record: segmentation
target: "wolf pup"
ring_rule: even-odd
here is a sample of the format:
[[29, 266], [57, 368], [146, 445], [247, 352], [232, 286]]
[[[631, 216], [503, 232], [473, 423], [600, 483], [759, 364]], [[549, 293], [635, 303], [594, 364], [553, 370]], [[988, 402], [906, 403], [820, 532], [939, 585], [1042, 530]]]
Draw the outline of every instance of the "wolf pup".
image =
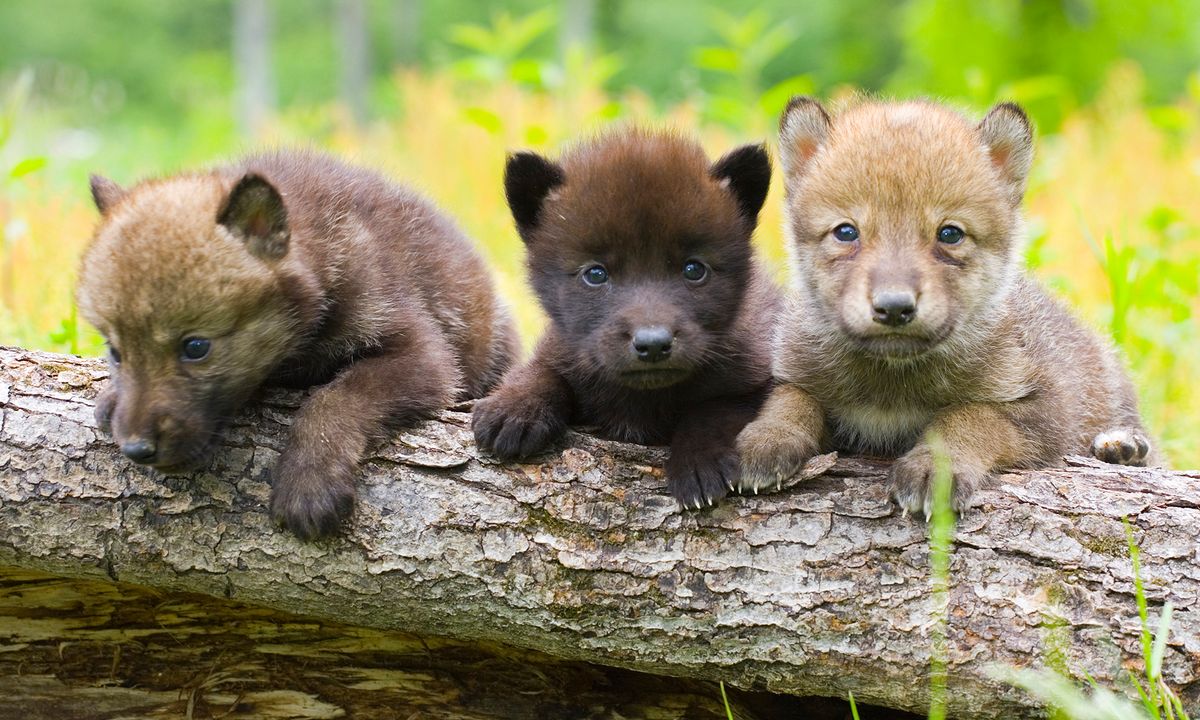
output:
[[671, 493], [684, 507], [710, 506], [728, 493], [739, 474], [734, 438], [760, 407], [770, 380], [770, 328], [778, 301], [776, 287], [757, 269], [749, 243], [770, 182], [770, 162], [762, 145], [741, 146], [711, 165], [697, 143], [665, 133], [626, 129], [575, 147], [557, 163], [528, 151], [509, 157], [505, 177], [506, 197], [525, 245], [531, 283], [551, 320], [529, 362], [508, 374], [496, 393], [475, 405], [473, 424], [478, 445], [503, 459], [524, 457], [544, 449], [571, 424], [594, 426], [602, 435], [630, 442], [671, 445], [665, 473]]
[[935, 446], [942, 446], [952, 462], [955, 509], [964, 510], [972, 493], [998, 470], [1059, 464], [1064, 454], [1088, 452], [1105, 461], [1138, 466], [1156, 460], [1140, 420], [1134, 391], [1113, 350], [1023, 273], [1021, 201], [1032, 158], [1032, 130], [1026, 115], [1014, 104], [999, 104], [977, 125], [950, 109], [929, 103], [863, 102], [832, 119], [814, 99], [794, 98], [782, 116], [780, 145], [786, 180], [787, 229], [795, 266], [795, 290], [781, 316], [774, 369], [778, 383], [759, 417], [739, 435], [743, 489], [774, 488], [810, 455], [829, 449], [899, 457], [890, 470], [891, 495], [904, 511], [930, 513]]
[[457, 226], [428, 201], [374, 173], [316, 154], [278, 151], [212, 170], [144, 182], [127, 189], [94, 175], [90, 188], [102, 217], [82, 261], [78, 291], [80, 312], [107, 338], [113, 380], [97, 400], [96, 417], [130, 459], [169, 472], [194, 468], [206, 458], [221, 423], [267, 382], [303, 387], [321, 382], [296, 417], [274, 475], [270, 509], [275, 519], [304, 539], [330, 535], [353, 510], [356, 467], [365, 450], [390, 424], [409, 422], [445, 406], [456, 397], [481, 397], [500, 379], [516, 352], [514, 329], [495, 296], [484, 264]]

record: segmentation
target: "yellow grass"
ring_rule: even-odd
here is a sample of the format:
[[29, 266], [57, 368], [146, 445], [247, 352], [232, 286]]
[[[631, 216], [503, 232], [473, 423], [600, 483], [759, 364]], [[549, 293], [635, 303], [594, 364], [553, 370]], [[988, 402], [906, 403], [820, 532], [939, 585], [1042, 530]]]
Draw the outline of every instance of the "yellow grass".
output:
[[[512, 86], [466, 86], [447, 77], [397, 76], [403, 110], [359, 132], [340, 120], [336, 109], [317, 109], [283, 116], [263, 140], [267, 144], [317, 144], [406, 181], [430, 195], [455, 216], [479, 243], [495, 267], [503, 294], [511, 301], [528, 346], [539, 330], [543, 319], [524, 283], [522, 249], [504, 202], [501, 181], [505, 152], [528, 147], [553, 152], [571, 139], [613, 123], [613, 98], [591, 90], [559, 96], [532, 93]], [[1137, 103], [1135, 78], [1122, 78], [1100, 102], [1069, 117], [1060, 135], [1042, 140], [1027, 205], [1032, 228], [1044, 228], [1048, 236], [1039, 270], [1093, 325], [1104, 330], [1110, 313], [1106, 277], [1086, 238], [1112, 235], [1117, 244], [1141, 245], [1155, 241], [1143, 218], [1162, 205], [1175, 209], [1190, 230], [1174, 240], [1168, 252], [1182, 261], [1200, 256], [1200, 134], [1194, 127], [1173, 138], [1156, 128], [1146, 110]], [[9, 242], [0, 258], [0, 342], [62, 350], [66, 346], [49, 338], [71, 314], [70, 296], [77, 261], [95, 218], [84, 188], [67, 196], [36, 182], [0, 195], [0, 225], [19, 217], [29, 224], [29, 234]], [[1200, 467], [1200, 448], [1193, 439], [1200, 430], [1200, 391], [1190, 382], [1200, 370], [1196, 344], [1180, 345], [1198, 336], [1195, 302], [1192, 315], [1153, 346], [1130, 355], [1152, 429], [1166, 441], [1176, 466]], [[713, 157], [740, 143], [761, 140], [764, 122], [755, 136], [703, 124], [695, 108], [684, 105], [657, 111], [641, 96], [620, 97], [620, 120], [650, 121], [697, 133]], [[756, 241], [767, 262], [784, 278], [780, 185], [776, 178]], [[1135, 311], [1129, 322], [1160, 322], [1152, 309], [1157, 298], [1147, 296], [1148, 311]], [[148, 174], [173, 170], [145, 156], [136, 164]], [[91, 333], [81, 336], [80, 352], [99, 353], [99, 340]]]

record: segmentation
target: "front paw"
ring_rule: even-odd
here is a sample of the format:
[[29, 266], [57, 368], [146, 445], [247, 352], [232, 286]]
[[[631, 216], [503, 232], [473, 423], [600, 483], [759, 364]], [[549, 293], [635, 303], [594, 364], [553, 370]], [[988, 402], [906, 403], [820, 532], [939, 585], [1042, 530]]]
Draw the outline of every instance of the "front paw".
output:
[[271, 515], [276, 522], [305, 541], [332, 536], [352, 514], [355, 501], [355, 477], [357, 469], [357, 458], [319, 456], [315, 453], [289, 448], [283, 454], [275, 471], [271, 497]]
[[800, 471], [805, 461], [819, 452], [819, 442], [796, 424], [761, 417], [747, 425], [737, 437], [737, 450], [741, 460], [741, 473], [735, 485], [738, 492], [759, 492], [777, 490], [788, 479]]
[[695, 509], [713, 505], [726, 496], [733, 487], [739, 475], [739, 460], [736, 450], [732, 448], [713, 447], [705, 449], [673, 448], [665, 466], [669, 491], [685, 509]]
[[111, 424], [118, 397], [117, 389], [114, 383], [110, 381], [108, 385], [98, 394], [94, 402], [94, 416], [97, 427], [104, 433], [111, 434]]
[[[904, 513], [922, 513], [927, 520], [932, 516], [935, 498], [935, 481], [938, 470], [937, 460], [931, 447], [922, 443], [895, 461], [889, 473], [890, 495]], [[971, 498], [978, 489], [987, 483], [992, 474], [981, 463], [973, 462], [968, 459], [951, 457], [949, 465], [951, 476], [951, 507], [958, 514], [968, 509]]]
[[1137, 429], [1120, 429], [1100, 433], [1094, 438], [1091, 448], [1091, 452], [1094, 457], [1108, 463], [1131, 466], [1144, 466], [1151, 451], [1151, 444], [1145, 433]]
[[476, 402], [472, 416], [472, 426], [477, 446], [491, 453], [502, 461], [527, 457], [543, 450], [563, 434], [566, 428], [566, 419], [555, 407], [536, 396], [521, 396], [515, 393], [498, 393]]

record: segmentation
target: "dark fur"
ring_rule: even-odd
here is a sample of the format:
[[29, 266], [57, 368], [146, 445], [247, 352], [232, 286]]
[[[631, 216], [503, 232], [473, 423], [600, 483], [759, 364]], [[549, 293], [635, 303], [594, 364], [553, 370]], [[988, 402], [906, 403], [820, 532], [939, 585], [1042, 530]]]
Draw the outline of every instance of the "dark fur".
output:
[[[356, 467], [368, 444], [384, 435], [387, 426], [426, 416], [460, 397], [485, 395], [509, 366], [516, 352], [515, 333], [505, 310], [497, 303], [485, 265], [456, 225], [426, 200], [376, 174], [318, 154], [279, 151], [211, 171], [144, 182], [127, 191], [100, 177], [92, 178], [92, 193], [103, 216], [81, 265], [78, 299], [82, 312], [122, 357], [113, 366], [113, 381], [97, 402], [97, 418], [129, 455], [138, 442], [151, 442], [156, 453], [145, 461], [167, 472], [192, 468], [205, 460], [219, 426], [265, 383], [304, 386], [325, 382], [300, 409], [275, 473], [271, 504], [273, 516], [302, 538], [330, 535], [353, 510]], [[199, 362], [182, 359], [181, 342], [188, 337], [211, 338], [211, 355]]]
[[[595, 426], [602, 435], [628, 441], [672, 446], [666, 470], [670, 491], [685, 506], [709, 505], [724, 497], [739, 473], [733, 438], [758, 409], [769, 382], [769, 328], [777, 302], [777, 291], [755, 266], [750, 239], [769, 184], [770, 163], [762, 146], [744, 146], [711, 165], [698, 144], [672, 135], [626, 130], [574, 148], [557, 163], [528, 152], [510, 157], [506, 174], [506, 193], [526, 249], [531, 282], [551, 321], [530, 362], [511, 372], [493, 395], [475, 405], [474, 428], [478, 444], [502, 458], [524, 457], [544, 449], [571, 425]], [[631, 342], [635, 328], [665, 327], [674, 333], [672, 354], [659, 364], [638, 361]], [[593, 263], [602, 263], [612, 276], [601, 288], [586, 285], [580, 273]], [[695, 258], [711, 267], [705, 281], [692, 284], [681, 275], [685, 263]]]
[[[769, 489], [795, 472], [806, 457], [829, 448], [898, 458], [891, 471], [892, 496], [904, 510], [929, 513], [935, 449], [940, 444], [950, 457], [959, 510], [996, 470], [1059, 464], [1065, 454], [1091, 452], [1102, 459], [1136, 465], [1156, 461], [1138, 415], [1135, 393], [1113, 350], [1021, 272], [1023, 240], [1020, 206], [1033, 149], [1032, 129], [1020, 107], [1001, 103], [978, 125], [946, 108], [929, 103], [861, 103], [832, 119], [816, 101], [799, 97], [790, 104], [781, 122], [781, 154], [786, 173], [788, 229], [796, 262], [796, 287], [779, 326], [775, 372], [779, 382], [762, 413], [738, 438], [745, 468], [743, 488]], [[879, 293], [912, 292], [914, 316], [906, 325], [889, 325], [876, 316]], [[938, 243], [938, 230], [949, 223], [966, 231], [961, 244]], [[852, 223], [862, 235], [854, 242], [839, 241], [833, 230], [843, 223]]]

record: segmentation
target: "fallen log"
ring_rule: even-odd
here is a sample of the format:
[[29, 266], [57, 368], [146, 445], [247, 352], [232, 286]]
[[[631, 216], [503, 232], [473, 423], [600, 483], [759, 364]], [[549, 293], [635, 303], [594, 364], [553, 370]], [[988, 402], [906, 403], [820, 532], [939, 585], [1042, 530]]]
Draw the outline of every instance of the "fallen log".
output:
[[[308, 544], [274, 528], [265, 511], [270, 474], [300, 394], [274, 393], [229, 426], [210, 468], [193, 475], [165, 477], [124, 460], [94, 426], [91, 401], [107, 371], [98, 361], [0, 349], [0, 565], [57, 576], [135, 584], [161, 594], [196, 593], [359, 628], [513, 646], [557, 658], [796, 696], [854, 696], [861, 702], [920, 713], [927, 709], [934, 617], [926, 526], [891, 507], [882, 482], [887, 466], [864, 460], [826, 458], [809, 469], [814, 476], [779, 494], [732, 498], [713, 510], [681, 513], [665, 491], [660, 450], [571, 435], [564, 447], [526, 464], [498, 464], [474, 451], [466, 412], [451, 410], [375, 449], [365, 464], [357, 513], [343, 538]], [[1139, 546], [1152, 623], [1166, 600], [1176, 607], [1163, 675], [1193, 709], [1200, 700], [1200, 542], [1200, 473], [1115, 467], [1075, 457], [1066, 468], [1006, 475], [959, 522], [950, 568], [948, 639], [949, 715], [982, 719], [1041, 715], [1036, 701], [992, 678], [992, 665], [1052, 666], [1119, 687], [1140, 661], [1140, 630], [1123, 518], [1128, 518]]]

